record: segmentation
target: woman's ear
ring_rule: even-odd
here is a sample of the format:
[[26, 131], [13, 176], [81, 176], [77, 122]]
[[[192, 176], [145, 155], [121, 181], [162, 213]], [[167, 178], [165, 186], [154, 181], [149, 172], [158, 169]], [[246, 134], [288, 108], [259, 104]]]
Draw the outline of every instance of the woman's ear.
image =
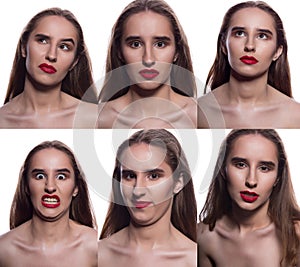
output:
[[21, 54], [23, 58], [26, 58], [26, 47], [23, 46], [25, 45], [21, 45]]
[[181, 173], [180, 176], [178, 180], [176, 181], [173, 191], [174, 194], [180, 193], [179, 192], [183, 189], [184, 185], [184, 181], [183, 176]]
[[273, 57], [273, 61], [276, 61], [281, 55], [283, 51], [283, 47], [281, 44], [277, 49]]
[[77, 57], [72, 64], [69, 69], [70, 72], [77, 64], [79, 60], [79, 57]]
[[173, 61], [173, 63], [177, 63], [176, 62], [178, 58], [178, 54], [177, 52], [174, 56]]
[[76, 186], [73, 191], [73, 192], [72, 196], [75, 197], [77, 196], [78, 192], [78, 187]]

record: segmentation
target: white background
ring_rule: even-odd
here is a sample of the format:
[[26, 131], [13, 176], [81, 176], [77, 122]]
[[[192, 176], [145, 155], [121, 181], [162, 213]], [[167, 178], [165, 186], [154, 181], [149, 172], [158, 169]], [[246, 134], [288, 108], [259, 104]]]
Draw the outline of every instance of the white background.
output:
[[[57, 6], [71, 10], [78, 19], [83, 29], [86, 42], [92, 61], [95, 81], [101, 79], [104, 73], [106, 53], [111, 29], [122, 9], [131, 1], [125, 0], [98, 1], [92, 0], [66, 0], [32, 1], [9, 0], [5, 2], [5, 7], [0, 8], [0, 30], [1, 34], [0, 53], [0, 106], [3, 102], [17, 43], [22, 30], [29, 20], [38, 12], [45, 8]], [[206, 79], [207, 73], [214, 59], [216, 51], [216, 41], [223, 17], [228, 8], [241, 1], [231, 0], [215, 0], [207, 1], [185, 0], [167, 0], [177, 15], [185, 31], [189, 41], [194, 67], [195, 74], [203, 83]], [[42, 141], [57, 139], [64, 142], [72, 148], [75, 142], [72, 130], [0, 130], [0, 160], [1, 164], [0, 191], [1, 200], [0, 211], [0, 234], [9, 230], [9, 210], [16, 186], [19, 172], [27, 154], [31, 149]], [[192, 147], [188, 146], [185, 151], [190, 162], [197, 162], [197, 167], [192, 169], [197, 200], [199, 209], [201, 209], [206, 195], [206, 190], [200, 189], [202, 179], [210, 179], [211, 175], [208, 165], [213, 166], [216, 159], [210, 157], [218, 148], [219, 138], [215, 139], [210, 130], [197, 130], [197, 141]], [[269, 0], [268, 3], [278, 12], [282, 19], [285, 27], [289, 48], [288, 54], [290, 63], [294, 98], [300, 102], [300, 76], [297, 72], [300, 68], [300, 63], [298, 49], [298, 27], [300, 20], [297, 8], [292, 0]], [[120, 134], [116, 131], [97, 130], [93, 139], [99, 160], [105, 168], [105, 173], [94, 173], [99, 176], [100, 186], [102, 175], [107, 176], [111, 175], [114, 164], [115, 148], [116, 137]], [[298, 153], [300, 147], [299, 130], [288, 131], [283, 129], [279, 132], [285, 144], [291, 167], [293, 181], [298, 200], [300, 199], [300, 191]], [[100, 231], [106, 213], [107, 203], [92, 187], [90, 191]], [[77, 157], [88, 159], [90, 155], [82, 154]], [[199, 150], [198, 159], [195, 159], [194, 150]], [[217, 136], [224, 137], [224, 131], [220, 131]], [[85, 172], [90, 173], [90, 169], [86, 167]]]

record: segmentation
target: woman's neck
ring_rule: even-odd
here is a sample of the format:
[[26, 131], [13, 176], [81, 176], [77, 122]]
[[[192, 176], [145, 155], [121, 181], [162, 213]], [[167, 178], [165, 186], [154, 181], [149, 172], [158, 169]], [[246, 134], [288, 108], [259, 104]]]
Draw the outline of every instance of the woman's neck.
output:
[[28, 112], [41, 113], [48, 113], [57, 110], [61, 109], [63, 105], [63, 98], [64, 94], [61, 90], [60, 84], [54, 87], [42, 88], [37, 88], [37, 85], [34, 85], [27, 77], [25, 80], [24, 91], [19, 96], [19, 100], [23, 106]]
[[239, 230], [240, 233], [244, 233], [255, 230], [264, 228], [271, 224], [272, 221], [268, 213], [269, 202], [267, 202], [260, 207], [254, 210], [246, 211], [248, 210], [243, 210], [235, 204], [233, 203], [232, 207], [232, 211], [230, 215], [229, 216], [232, 220], [234, 224], [238, 226]]
[[170, 86], [166, 84], [163, 84], [158, 87], [154, 89], [143, 89], [141, 88], [137, 85], [132, 85], [129, 89], [128, 93], [127, 94], [130, 102], [134, 102], [134, 101], [150, 97], [156, 97], [161, 98], [167, 100], [171, 100], [172, 96], [174, 93], [174, 92]]
[[37, 216], [33, 214], [33, 218], [30, 222], [29, 229], [34, 242], [37, 244], [41, 244], [45, 246], [50, 246], [54, 244], [61, 243], [61, 241], [67, 241], [68, 237], [70, 234], [72, 226], [71, 225], [73, 222], [66, 216], [63, 217], [56, 221], [51, 222], [45, 221], [41, 219]]
[[145, 249], [153, 249], [158, 246], [165, 244], [169, 244], [168, 243], [172, 237], [175, 229], [174, 228], [170, 221], [165, 223], [157, 222], [155, 224], [147, 226], [137, 226], [131, 223], [130, 224], [127, 229], [127, 234], [129, 243], [135, 246]]
[[232, 103], [243, 105], [243, 104], [247, 105], [248, 104], [253, 105], [258, 104], [267, 103], [270, 96], [270, 92], [269, 87], [267, 83], [267, 78], [263, 76], [259, 78], [250, 80], [237, 80], [234, 76], [230, 76], [230, 79], [227, 85], [228, 87], [227, 94], [230, 101]]

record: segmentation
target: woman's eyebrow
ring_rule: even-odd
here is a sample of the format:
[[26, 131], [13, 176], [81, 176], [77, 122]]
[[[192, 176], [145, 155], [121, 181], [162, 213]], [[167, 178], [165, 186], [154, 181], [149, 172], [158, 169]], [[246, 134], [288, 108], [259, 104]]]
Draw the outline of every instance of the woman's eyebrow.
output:
[[[232, 33], [233, 32], [238, 31], [245, 31], [246, 29], [246, 27], [239, 26], [235, 26], [231, 28]], [[257, 28], [256, 30], [259, 32], [265, 33], [271, 35], [273, 35], [273, 32], [271, 30], [262, 28]]]
[[[35, 38], [42, 38], [48, 40], [52, 39], [51, 38], [50, 36], [43, 34], [39, 33], [35, 35]], [[75, 44], [75, 42], [73, 38], [64, 38], [59, 41], [64, 42], [69, 42], [73, 44], [74, 46]]]

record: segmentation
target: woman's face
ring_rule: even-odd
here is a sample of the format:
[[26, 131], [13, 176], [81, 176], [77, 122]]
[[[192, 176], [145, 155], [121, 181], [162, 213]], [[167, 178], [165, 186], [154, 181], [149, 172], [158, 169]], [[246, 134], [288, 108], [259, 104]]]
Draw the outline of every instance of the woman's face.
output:
[[170, 221], [172, 201], [175, 188], [175, 183], [172, 174], [171, 168], [165, 161], [165, 151], [161, 148], [143, 143], [139, 143], [131, 146], [125, 149], [120, 158], [121, 166], [121, 190], [124, 203], [126, 204], [131, 215], [132, 220], [139, 225], [149, 225], [154, 223], [162, 218], [166, 218], [166, 220]]
[[26, 47], [23, 47], [21, 56], [26, 57], [26, 66], [27, 74], [38, 84], [48, 87], [53, 87], [61, 84], [62, 81], [70, 70], [76, 65], [76, 55], [78, 40], [78, 36], [77, 31], [73, 24], [64, 18], [59, 16], [55, 16], [47, 16], [42, 18], [37, 22], [36, 27], [30, 34]]
[[276, 145], [266, 138], [258, 134], [249, 134], [238, 137], [234, 142], [226, 161], [226, 176], [228, 192], [232, 200], [240, 209], [252, 211], [262, 207], [268, 208], [269, 202], [269, 198], [277, 181], [278, 165], [278, 154]]
[[127, 65], [127, 72], [132, 83], [137, 84], [141, 89], [148, 90], [152, 90], [156, 89], [163, 84], [169, 83], [171, 65], [175, 59], [176, 55], [176, 46], [172, 26], [167, 17], [151, 11], [144, 11], [130, 16], [126, 21], [123, 27], [123, 33], [121, 41], [121, 51], [123, 59]]
[[54, 148], [48, 148], [39, 151], [32, 157], [27, 175], [29, 184], [29, 191], [31, 199], [35, 212], [35, 214], [44, 220], [49, 221], [54, 221], [64, 216], [69, 217], [69, 210], [72, 199], [72, 197], [77, 194], [78, 190], [75, 184], [75, 177], [73, 168], [70, 160], [67, 155], [63, 152]]
[[235, 73], [243, 77], [258, 77], [263, 75], [267, 75], [271, 63], [281, 55], [282, 47], [277, 48], [277, 36], [274, 19], [270, 14], [258, 8], [245, 8], [236, 12], [232, 17], [230, 22], [223, 52], [227, 54], [230, 66]]

